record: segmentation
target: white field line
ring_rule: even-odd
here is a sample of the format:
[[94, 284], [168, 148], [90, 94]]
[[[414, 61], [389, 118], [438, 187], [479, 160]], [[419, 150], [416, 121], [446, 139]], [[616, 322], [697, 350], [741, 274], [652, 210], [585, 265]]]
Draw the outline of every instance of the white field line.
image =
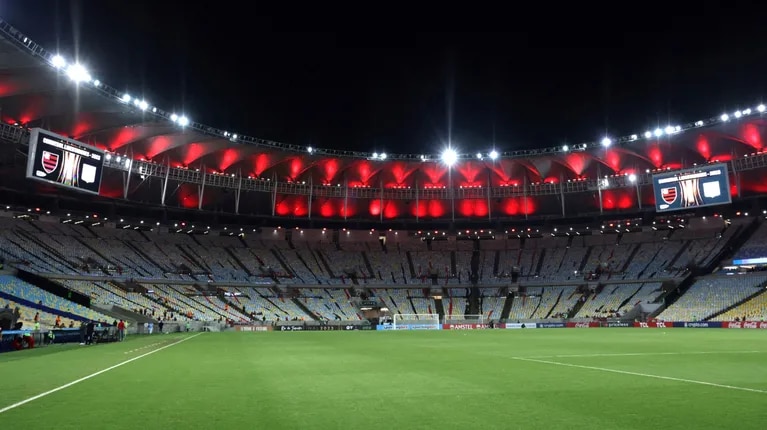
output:
[[175, 342], [148, 352], [91, 374], [55, 388], [28, 398], [0, 409], [0, 414], [4, 413], [11, 410], [31, 402], [67, 388], [107, 372], [139, 359], [194, 338], [202, 334], [203, 333], [197, 333], [197, 334], [187, 337]]
[[717, 354], [751, 354], [764, 353], [764, 351], [700, 351], [694, 352], [648, 352], [626, 353], [604, 353], [582, 354], [552, 355], [547, 355], [523, 357], [514, 357], [517, 358], [541, 359], [548, 358], [578, 358], [601, 357], [617, 357], [640, 356], [657, 356], [690, 355]]
[[517, 357], [511, 357], [515, 360], [531, 362], [552, 365], [597, 371], [634, 376], [686, 383], [708, 386], [733, 390], [763, 394], [767, 394], [767, 390], [763, 390], [752, 388], [733, 386], [683, 378], [679, 378], [628, 371], [591, 366], [559, 362], [555, 361]]

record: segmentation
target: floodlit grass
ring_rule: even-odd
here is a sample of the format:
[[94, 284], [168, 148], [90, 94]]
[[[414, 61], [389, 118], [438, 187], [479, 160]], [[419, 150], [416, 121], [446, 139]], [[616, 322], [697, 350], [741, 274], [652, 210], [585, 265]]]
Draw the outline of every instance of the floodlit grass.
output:
[[[478, 331], [205, 333], [0, 414], [0, 426], [10, 429], [334, 429], [713, 429], [764, 429], [767, 415], [767, 332], [758, 330], [674, 329], [542, 329]], [[180, 340], [189, 335], [171, 334], [131, 338], [123, 343], [90, 347], [60, 346], [0, 355], [0, 404], [2, 408]], [[675, 378], [663, 380], [643, 374]]]

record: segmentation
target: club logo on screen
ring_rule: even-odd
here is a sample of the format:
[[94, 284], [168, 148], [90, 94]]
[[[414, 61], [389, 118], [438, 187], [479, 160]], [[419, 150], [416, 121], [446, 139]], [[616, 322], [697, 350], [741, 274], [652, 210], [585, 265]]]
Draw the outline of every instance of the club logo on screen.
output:
[[42, 167], [46, 174], [49, 174], [55, 171], [58, 166], [59, 162], [59, 154], [52, 153], [47, 151], [42, 151]]
[[666, 188], [662, 188], [661, 191], [661, 196], [664, 202], [668, 204], [670, 204], [674, 203], [677, 197], [677, 191], [676, 187], [668, 187]]

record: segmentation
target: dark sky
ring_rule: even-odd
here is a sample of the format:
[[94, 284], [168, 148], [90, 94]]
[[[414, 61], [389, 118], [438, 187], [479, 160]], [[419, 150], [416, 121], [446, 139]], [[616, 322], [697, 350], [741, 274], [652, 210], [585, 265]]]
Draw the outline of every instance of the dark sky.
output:
[[656, 126], [693, 121], [759, 103], [767, 90], [767, 39], [762, 2], [611, 2], [612, 6], [573, 4], [500, 2], [483, 7], [472, 2], [423, 4], [359, 2], [357, 7], [308, 9], [296, 2], [284, 10], [274, 10], [274, 3], [218, 1], [121, 0], [82, 1], [0, 0], [0, 16], [54, 52], [58, 46], [71, 57], [76, 46], [81, 60], [101, 80], [136, 95], [143, 91], [146, 99], [166, 109], [182, 111], [195, 121], [258, 137], [318, 147], [395, 152], [438, 152], [451, 129], [454, 146], [469, 152], [495, 147], [504, 150], [560, 145], [636, 133]]

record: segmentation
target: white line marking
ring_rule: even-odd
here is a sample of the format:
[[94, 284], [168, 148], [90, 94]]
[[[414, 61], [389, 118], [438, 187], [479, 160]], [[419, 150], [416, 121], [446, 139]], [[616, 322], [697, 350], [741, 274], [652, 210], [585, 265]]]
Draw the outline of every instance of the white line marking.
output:
[[0, 414], [4, 413], [28, 403], [67, 388], [109, 371], [162, 350], [181, 343], [194, 338], [202, 334], [203, 333], [198, 333], [192, 336], [187, 337], [178, 341], [154, 350], [124, 361], [112, 366], [94, 373], [68, 383], [47, 391], [0, 409]]
[[543, 359], [544, 358], [579, 358], [602, 357], [613, 357], [636, 356], [655, 356], [678, 355], [690, 355], [713, 354], [748, 354], [763, 353], [763, 351], [701, 351], [699, 352], [649, 352], [627, 353], [605, 353], [583, 354], [557, 355], [548, 355], [524, 357], [515, 357], [518, 358]]
[[568, 367], [606, 372], [627, 375], [637, 376], [671, 381], [688, 383], [708, 386], [763, 394], [767, 394], [767, 390], [763, 390], [752, 388], [740, 387], [728, 385], [688, 379], [649, 374], [613, 369], [599, 367], [565, 363], [553, 361], [518, 357], [511, 357], [515, 360], [531, 362], [554, 365]]

